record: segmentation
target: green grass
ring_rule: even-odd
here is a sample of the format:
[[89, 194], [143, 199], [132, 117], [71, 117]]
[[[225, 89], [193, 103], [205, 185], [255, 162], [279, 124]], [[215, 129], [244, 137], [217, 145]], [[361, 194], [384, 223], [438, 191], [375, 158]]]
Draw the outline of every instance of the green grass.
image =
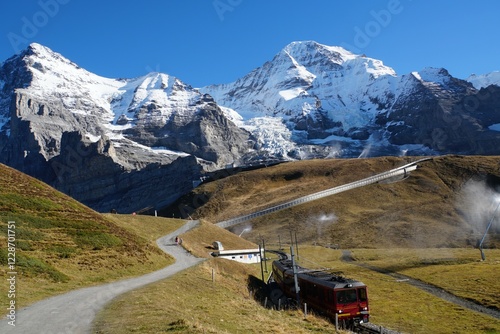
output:
[[[7, 241], [9, 221], [15, 221], [15, 234], [17, 285], [16, 304], [23, 307], [41, 299], [77, 288], [106, 282], [147, 273], [170, 264], [173, 260], [162, 252], [148, 236], [137, 231], [146, 230], [153, 225], [158, 225], [154, 233], [165, 234], [179, 227], [179, 220], [139, 216], [134, 217], [134, 225], [129, 223], [129, 216], [116, 215], [111, 219], [90, 209], [37, 180], [0, 164], [0, 272], [4, 278], [7, 273]], [[0, 305], [7, 305], [7, 285], [0, 286]], [[135, 226], [127, 229], [127, 225]]]
[[[371, 321], [392, 329], [409, 333], [500, 333], [500, 320], [471, 311], [442, 300], [432, 295], [389, 276], [340, 261], [341, 251], [315, 247], [302, 247], [301, 252], [304, 259], [312, 260], [318, 265], [342, 271], [345, 276], [360, 280], [369, 286]], [[490, 262], [479, 263], [478, 250], [466, 249], [357, 249], [352, 252], [358, 261], [411, 276], [441, 287], [446, 290], [453, 286], [450, 292], [467, 291], [469, 295], [475, 295], [487, 286], [475, 286], [471, 284], [475, 278], [481, 278], [490, 282], [487, 294], [491, 299], [497, 299], [500, 291], [496, 272], [500, 251], [492, 252]], [[434, 269], [432, 276], [424, 274], [429, 267]], [[471, 270], [478, 263], [485, 268], [479, 270]]]
[[73, 237], [75, 244], [79, 247], [85, 248], [86, 247], [90, 247], [94, 250], [101, 250], [107, 248], [111, 248], [121, 246], [123, 245], [123, 241], [119, 238], [115, 236], [110, 234], [97, 231], [87, 230], [82, 230], [81, 229], [70, 232]]

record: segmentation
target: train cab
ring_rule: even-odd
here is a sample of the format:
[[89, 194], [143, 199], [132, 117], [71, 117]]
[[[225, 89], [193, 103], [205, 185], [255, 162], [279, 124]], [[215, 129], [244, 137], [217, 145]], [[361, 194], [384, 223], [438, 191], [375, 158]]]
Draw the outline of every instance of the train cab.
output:
[[369, 322], [369, 317], [368, 298], [366, 286], [362, 287], [355, 287], [343, 289], [339, 289], [335, 290], [335, 295], [336, 307], [335, 311], [339, 319], [347, 318], [351, 319], [355, 319], [359, 322], [365, 323]]

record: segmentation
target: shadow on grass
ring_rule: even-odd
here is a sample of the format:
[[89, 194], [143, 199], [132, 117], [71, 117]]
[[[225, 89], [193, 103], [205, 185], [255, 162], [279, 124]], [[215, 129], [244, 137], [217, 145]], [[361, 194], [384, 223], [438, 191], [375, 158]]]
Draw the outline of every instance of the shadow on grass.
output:
[[247, 282], [248, 289], [250, 296], [262, 306], [268, 308], [277, 310], [292, 309], [296, 309], [297, 307], [296, 301], [292, 299], [285, 296], [280, 288], [277, 283], [273, 282], [267, 284], [260, 279], [252, 275], [249, 275]]

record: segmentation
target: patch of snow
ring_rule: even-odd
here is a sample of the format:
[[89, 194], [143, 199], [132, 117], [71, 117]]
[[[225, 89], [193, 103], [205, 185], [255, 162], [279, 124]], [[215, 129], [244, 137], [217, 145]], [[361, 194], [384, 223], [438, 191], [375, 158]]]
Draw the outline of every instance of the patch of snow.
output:
[[90, 142], [94, 143], [100, 140], [101, 138], [101, 136], [97, 136], [90, 133], [86, 133], [85, 136], [86, 138], [90, 140]]
[[445, 69], [441, 68], [433, 68], [429, 67], [417, 72], [412, 72], [412, 75], [420, 81], [425, 82], [442, 85], [446, 85], [449, 81], [451, 77]]
[[497, 124], [493, 124], [488, 127], [488, 129], [495, 131], [499, 131], [500, 133], [500, 123], [495, 123]]
[[306, 91], [301, 87], [296, 87], [298, 88], [294, 88], [286, 90], [279, 91], [279, 95], [284, 99], [287, 101], [293, 99], [297, 97], [302, 93]]
[[156, 153], [160, 154], [175, 155], [185, 157], [191, 155], [189, 154], [184, 152], [178, 151], [174, 151], [169, 149], [165, 147], [151, 147], [151, 150]]
[[421, 81], [423, 80], [419, 73], [415, 71], [410, 73], [412, 74], [410, 75], [412, 75], [416, 78]]
[[487, 87], [491, 85], [495, 85], [500, 86], [500, 71], [495, 71], [490, 73], [482, 75], [477, 75], [473, 74], [466, 80], [474, 85], [473, 86], [477, 89], [479, 89]]
[[283, 154], [283, 153], [291, 151], [297, 147], [292, 140], [292, 133], [285, 125], [282, 118], [274, 117], [256, 117], [246, 121], [242, 127], [254, 135], [258, 141], [258, 146], [263, 149], [273, 153]]
[[339, 142], [343, 142], [354, 143], [358, 141], [352, 139], [352, 138], [335, 135], [331, 135], [327, 137], [322, 139], [313, 139], [309, 141], [313, 144], [322, 145], [329, 145], [333, 143]]
[[243, 121], [243, 117], [237, 112], [234, 110], [233, 109], [221, 106], [219, 106], [226, 118], [227, 118], [231, 121], [236, 125], [240, 127], [242, 127], [244, 123]]

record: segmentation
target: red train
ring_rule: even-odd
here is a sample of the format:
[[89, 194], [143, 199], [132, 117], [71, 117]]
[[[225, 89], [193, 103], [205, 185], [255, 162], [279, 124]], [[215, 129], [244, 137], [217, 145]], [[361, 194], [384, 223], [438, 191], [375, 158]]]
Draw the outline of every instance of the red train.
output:
[[[341, 326], [345, 328], [351, 328], [357, 324], [361, 323], [365, 323], [369, 321], [369, 307], [367, 290], [367, 286], [361, 282], [349, 279], [323, 271], [315, 271], [296, 266], [300, 303], [306, 303], [311, 308], [325, 315], [334, 320], [337, 313], [338, 321]], [[274, 279], [286, 296], [293, 299], [297, 297], [295, 289], [295, 285], [292, 261], [287, 258], [282, 258], [279, 260], [274, 260], [272, 266]]]

